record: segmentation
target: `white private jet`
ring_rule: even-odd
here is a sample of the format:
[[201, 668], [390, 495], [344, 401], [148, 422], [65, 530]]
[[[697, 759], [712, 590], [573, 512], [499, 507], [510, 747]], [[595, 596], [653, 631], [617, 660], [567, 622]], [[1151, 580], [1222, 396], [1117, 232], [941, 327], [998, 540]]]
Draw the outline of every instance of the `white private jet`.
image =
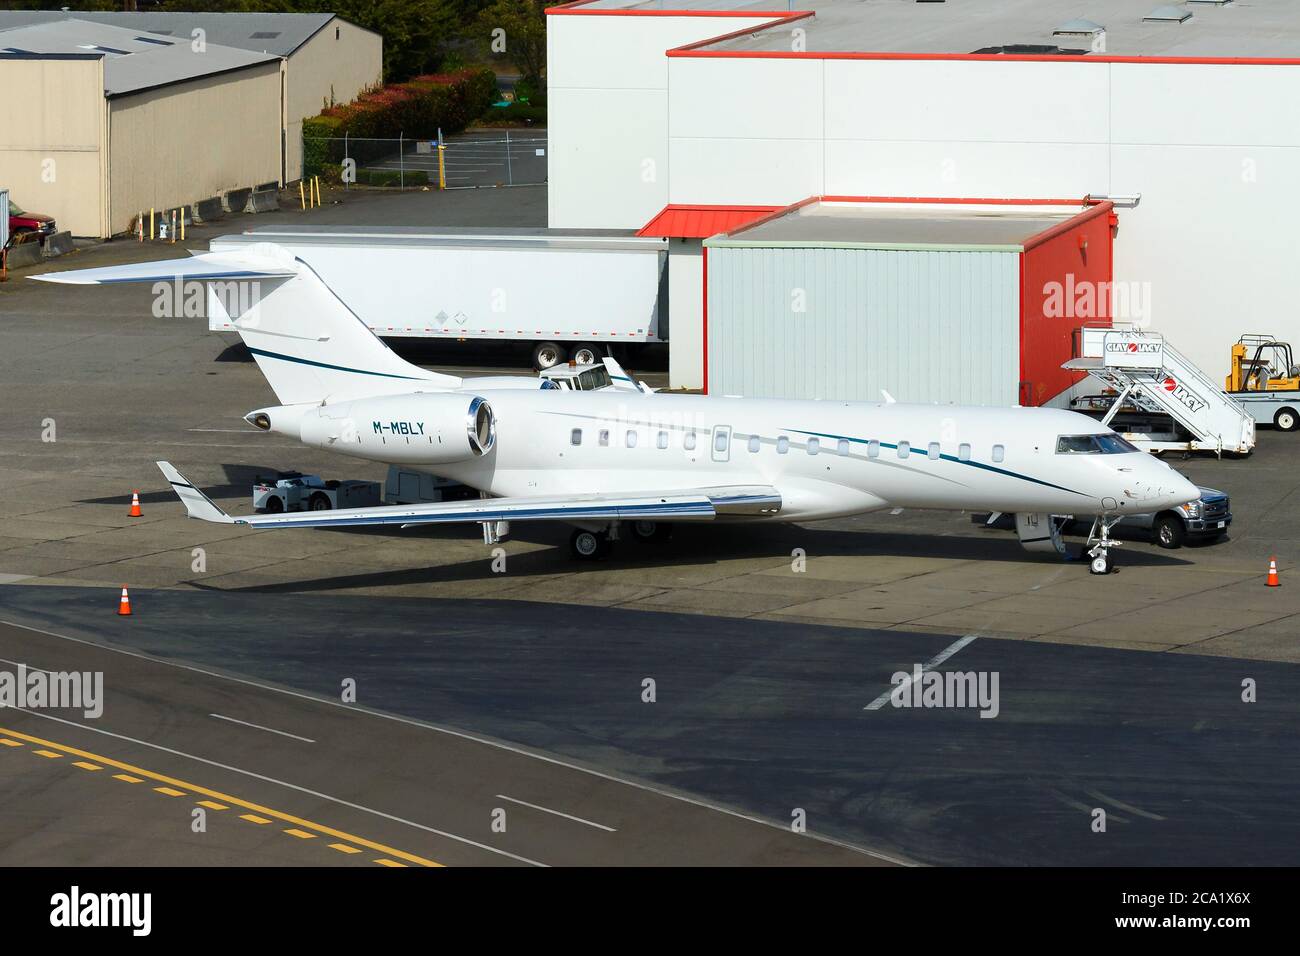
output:
[[193, 518], [261, 529], [479, 522], [487, 542], [495, 543], [514, 520], [560, 521], [576, 526], [570, 543], [577, 558], [603, 557], [623, 527], [640, 538], [659, 535], [669, 521], [810, 521], [891, 509], [982, 510], [1015, 514], [1021, 543], [1031, 550], [1065, 552], [1059, 530], [1062, 516], [1094, 515], [1088, 550], [1093, 574], [1112, 569], [1110, 528], [1124, 515], [1153, 512], [1195, 500], [1200, 492], [1190, 481], [1088, 416], [1061, 410], [661, 395], [642, 389], [568, 391], [539, 387], [538, 380], [503, 377], [464, 379], [424, 370], [403, 360], [365, 326], [306, 264], [275, 244], [258, 244], [238, 253], [196, 254], [187, 259], [48, 274], [35, 278], [73, 285], [152, 281], [156, 297], [191, 281], [207, 283], [208, 308], [225, 308], [281, 404], [250, 411], [245, 420], [261, 429], [364, 460], [421, 467], [480, 490], [481, 500], [239, 517], [228, 515], [166, 461], [157, 463]]

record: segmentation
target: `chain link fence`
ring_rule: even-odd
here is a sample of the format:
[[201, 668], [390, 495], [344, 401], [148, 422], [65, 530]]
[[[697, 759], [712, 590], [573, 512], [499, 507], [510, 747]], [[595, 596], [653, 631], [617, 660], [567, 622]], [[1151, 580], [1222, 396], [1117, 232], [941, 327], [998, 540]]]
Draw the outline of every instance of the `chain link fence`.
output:
[[546, 130], [494, 130], [468, 132], [444, 140], [440, 147], [437, 139], [320, 138], [304, 137], [304, 176], [322, 175], [328, 180], [357, 185], [399, 188], [469, 188], [540, 184], [547, 182], [547, 139]]

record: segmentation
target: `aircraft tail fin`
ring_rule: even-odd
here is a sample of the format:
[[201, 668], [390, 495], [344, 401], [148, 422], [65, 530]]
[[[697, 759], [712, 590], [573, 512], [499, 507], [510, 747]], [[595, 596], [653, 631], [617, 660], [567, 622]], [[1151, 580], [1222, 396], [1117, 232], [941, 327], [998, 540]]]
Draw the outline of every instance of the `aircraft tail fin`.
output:
[[191, 258], [52, 273], [32, 277], [45, 281], [73, 284], [155, 283], [154, 296], [173, 295], [181, 301], [185, 282], [206, 282], [208, 306], [227, 313], [281, 404], [317, 403], [361, 396], [459, 388], [462, 381], [458, 377], [427, 371], [400, 358], [325, 284], [310, 266], [273, 243], [257, 243], [237, 252], [194, 254]]

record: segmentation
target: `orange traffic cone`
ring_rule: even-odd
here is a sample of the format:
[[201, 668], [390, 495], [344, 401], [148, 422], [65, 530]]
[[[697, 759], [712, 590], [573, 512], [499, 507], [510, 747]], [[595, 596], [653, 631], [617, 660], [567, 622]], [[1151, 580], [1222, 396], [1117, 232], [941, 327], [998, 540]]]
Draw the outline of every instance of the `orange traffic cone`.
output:
[[131, 505], [129, 513], [129, 517], [142, 517], [142, 512], [139, 499], [139, 494], [138, 490], [134, 490], [133, 492]]
[[1270, 587], [1278, 587], [1280, 584], [1275, 557], [1270, 559], [1270, 563], [1266, 585]]
[[117, 613], [121, 616], [128, 616], [132, 615], [127, 585], [123, 585], [121, 593], [119, 608]]

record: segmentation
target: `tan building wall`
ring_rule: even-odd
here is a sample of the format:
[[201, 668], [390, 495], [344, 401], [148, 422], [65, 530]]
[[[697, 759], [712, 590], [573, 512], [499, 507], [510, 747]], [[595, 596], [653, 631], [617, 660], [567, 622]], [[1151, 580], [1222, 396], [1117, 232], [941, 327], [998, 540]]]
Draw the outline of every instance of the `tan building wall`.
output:
[[305, 43], [288, 58], [285, 112], [286, 146], [286, 182], [302, 177], [302, 119], [318, 115], [327, 105], [348, 103], [366, 89], [382, 82], [382, 36], [336, 18]]
[[109, 233], [125, 232], [138, 212], [172, 208], [222, 194], [227, 191], [280, 180], [281, 61], [273, 61], [240, 70], [109, 99]]
[[107, 156], [104, 145], [106, 117], [101, 57], [21, 59], [0, 57], [0, 137], [0, 184], [9, 189], [11, 199], [21, 207], [54, 216], [60, 230], [70, 230], [74, 235], [95, 237], [106, 235], [107, 205], [103, 188]]

